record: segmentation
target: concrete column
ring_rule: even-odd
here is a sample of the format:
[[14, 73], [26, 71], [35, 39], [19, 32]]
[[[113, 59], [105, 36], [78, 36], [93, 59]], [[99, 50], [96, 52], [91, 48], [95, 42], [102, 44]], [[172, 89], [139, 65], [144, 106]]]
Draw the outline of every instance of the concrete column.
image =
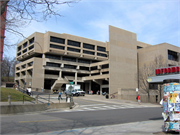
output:
[[89, 83], [89, 92], [91, 92], [91, 80]]
[[62, 71], [60, 69], [59, 74], [59, 78], [58, 78], [59, 80], [62, 76]]
[[8, 105], [11, 105], [11, 95], [8, 95]]
[[100, 95], [102, 95], [102, 85], [100, 85]]
[[65, 39], [65, 54], [67, 54], [67, 39]]
[[43, 53], [42, 58], [45, 58], [45, 54], [44, 55]]
[[77, 85], [77, 72], [75, 72], [75, 85]]

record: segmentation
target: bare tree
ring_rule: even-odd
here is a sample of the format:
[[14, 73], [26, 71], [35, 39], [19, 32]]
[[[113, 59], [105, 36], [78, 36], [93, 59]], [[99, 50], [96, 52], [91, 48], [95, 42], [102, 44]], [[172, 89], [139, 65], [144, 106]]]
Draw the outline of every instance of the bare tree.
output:
[[10, 77], [14, 77], [15, 75], [15, 65], [19, 62], [15, 60], [17, 59], [16, 58], [12, 58], [5, 56], [2, 62], [1, 69], [1, 74], [3, 77], [7, 77], [7, 81], [10, 81]]
[[[6, 24], [5, 30], [8, 34], [9, 33], [22, 36], [25, 38], [23, 34], [20, 30], [23, 26], [26, 26], [32, 22], [30, 21], [45, 21], [52, 16], [56, 16], [59, 17], [63, 16], [60, 13], [60, 8], [61, 6], [66, 4], [70, 6], [71, 6], [71, 4], [79, 2], [81, 0], [0, 0], [1, 14], [2, 15], [6, 10], [6, 5], [7, 7], [7, 17], [3, 16], [5, 20], [5, 26]], [[4, 28], [0, 26], [2, 30]]]
[[139, 74], [139, 85], [140, 89], [145, 90], [143, 91], [147, 92], [148, 96], [148, 102], [150, 98], [150, 93], [149, 84], [147, 80], [148, 77], [156, 75], [155, 74], [155, 69], [158, 68], [162, 67], [166, 67], [167, 65], [165, 61], [165, 60], [162, 55], [159, 55], [155, 57], [154, 61], [153, 61], [148, 64], [144, 64], [144, 66], [140, 69]]

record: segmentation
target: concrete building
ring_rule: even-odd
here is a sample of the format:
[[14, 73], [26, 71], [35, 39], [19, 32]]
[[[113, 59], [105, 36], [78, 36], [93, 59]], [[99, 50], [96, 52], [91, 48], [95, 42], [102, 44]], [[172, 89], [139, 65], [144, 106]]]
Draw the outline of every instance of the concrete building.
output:
[[139, 87], [138, 80], [138, 73], [143, 65], [154, 61], [155, 57], [160, 55], [163, 56], [163, 62], [170, 66], [178, 65], [180, 57], [180, 48], [166, 43], [156, 45], [152, 45], [137, 41], [137, 37], [136, 33], [130, 32], [113, 26], [109, 26], [109, 42], [102, 42], [63, 33], [61, 34], [51, 32], [41, 33], [36, 32], [21, 42], [17, 46], [17, 60], [21, 62], [16, 65], [16, 71], [15, 82], [19, 84], [20, 86], [25, 87], [31, 86], [33, 90], [38, 90], [42, 87], [46, 92], [50, 92], [54, 89], [64, 89], [66, 84], [72, 81], [76, 84], [80, 84], [82, 89], [86, 91], [92, 90], [95, 94], [99, 89], [101, 93], [106, 91], [110, 94], [121, 94], [121, 90], [126, 90], [130, 89], [134, 90]]

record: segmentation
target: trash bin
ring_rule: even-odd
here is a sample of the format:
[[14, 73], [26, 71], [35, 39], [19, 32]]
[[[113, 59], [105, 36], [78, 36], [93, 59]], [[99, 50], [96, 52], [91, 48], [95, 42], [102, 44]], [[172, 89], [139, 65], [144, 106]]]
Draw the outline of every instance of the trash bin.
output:
[[107, 100], [109, 97], [109, 95], [104, 96], [106, 97]]

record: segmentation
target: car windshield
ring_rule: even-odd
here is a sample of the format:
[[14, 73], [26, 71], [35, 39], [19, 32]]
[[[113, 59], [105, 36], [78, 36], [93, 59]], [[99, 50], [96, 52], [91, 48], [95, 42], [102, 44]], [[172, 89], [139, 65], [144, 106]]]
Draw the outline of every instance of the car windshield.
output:
[[77, 91], [82, 91], [82, 89], [78, 89]]

